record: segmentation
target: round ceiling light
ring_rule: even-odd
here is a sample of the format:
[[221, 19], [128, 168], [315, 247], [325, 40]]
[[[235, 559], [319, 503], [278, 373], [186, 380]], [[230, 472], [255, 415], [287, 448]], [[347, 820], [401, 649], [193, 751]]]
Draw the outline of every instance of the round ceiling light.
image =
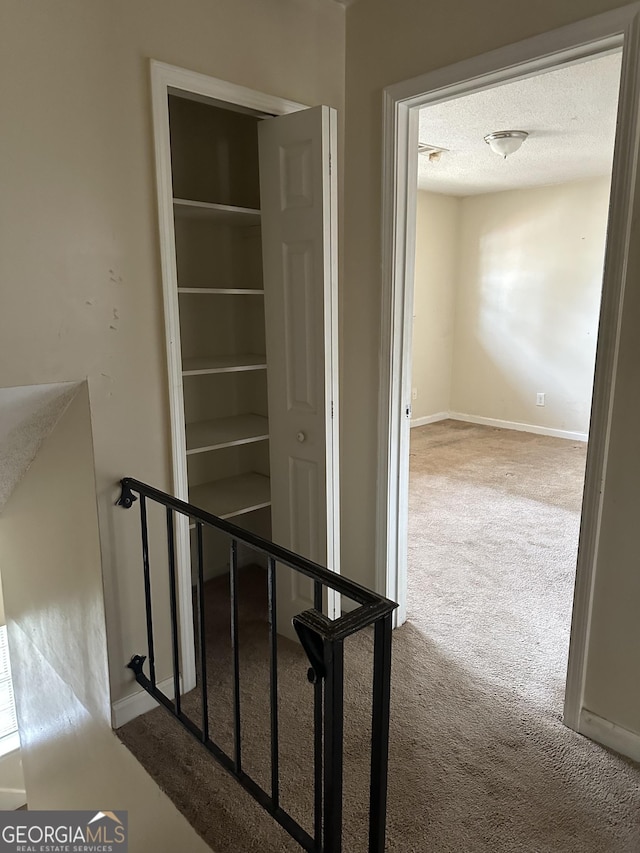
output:
[[508, 131], [500, 131], [491, 133], [485, 136], [484, 140], [490, 147], [493, 152], [504, 158], [518, 150], [529, 134], [525, 131], [513, 130]]

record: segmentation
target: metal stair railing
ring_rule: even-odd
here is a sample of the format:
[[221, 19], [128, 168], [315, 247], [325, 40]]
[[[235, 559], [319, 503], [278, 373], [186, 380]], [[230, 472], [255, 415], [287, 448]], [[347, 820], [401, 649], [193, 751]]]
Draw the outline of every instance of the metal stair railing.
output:
[[[135, 654], [128, 665], [143, 688], [181, 723], [273, 818], [309, 853], [342, 853], [344, 685], [344, 639], [373, 626], [374, 637], [372, 721], [369, 798], [368, 853], [383, 853], [385, 844], [390, 697], [392, 613], [397, 604], [286, 549], [140, 481], [128, 477], [121, 480], [122, 491], [118, 504], [129, 509], [139, 496], [148, 655]], [[280, 793], [278, 725], [277, 600], [278, 565], [284, 565], [314, 581], [314, 607], [293, 617], [293, 625], [311, 665], [307, 676], [314, 687], [314, 793], [313, 836], [281, 806]], [[240, 674], [238, 644], [238, 549], [239, 542], [267, 558], [269, 632], [271, 790], [267, 792], [243, 769], [240, 717]], [[233, 755], [229, 755], [213, 740], [209, 720], [205, 642], [205, 614], [203, 598], [204, 527], [214, 528], [229, 538], [231, 629], [233, 677]], [[198, 673], [201, 697], [201, 718], [198, 724], [185, 713], [181, 700], [174, 521], [176, 513], [189, 517], [196, 525], [196, 624], [199, 650]], [[159, 689], [156, 677], [147, 500], [166, 508], [173, 688], [173, 699]], [[353, 610], [332, 621], [322, 611], [324, 588], [334, 590], [359, 605]]]

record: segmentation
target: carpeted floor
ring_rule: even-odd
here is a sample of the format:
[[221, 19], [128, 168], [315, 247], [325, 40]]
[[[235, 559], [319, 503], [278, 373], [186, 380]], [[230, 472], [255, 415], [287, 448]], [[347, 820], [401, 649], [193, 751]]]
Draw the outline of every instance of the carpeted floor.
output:
[[[399, 853], [634, 853], [640, 852], [640, 768], [564, 728], [561, 718], [585, 450], [584, 444], [454, 422], [445, 422], [413, 430], [411, 456], [408, 623], [394, 633], [393, 685], [387, 850]], [[269, 818], [162, 709], [157, 709], [123, 727], [119, 735], [217, 853], [299, 850]], [[243, 572], [240, 600], [244, 759], [246, 769], [266, 787], [269, 771], [265, 581], [259, 569]], [[282, 804], [309, 829], [311, 809], [311, 688], [306, 679], [307, 663], [298, 646], [283, 640], [279, 648]], [[371, 635], [349, 640], [346, 647], [344, 853], [365, 852], [370, 692]], [[207, 585], [211, 725], [224, 749], [231, 750], [230, 677], [228, 598], [224, 578]], [[184, 700], [197, 718], [198, 690]]]

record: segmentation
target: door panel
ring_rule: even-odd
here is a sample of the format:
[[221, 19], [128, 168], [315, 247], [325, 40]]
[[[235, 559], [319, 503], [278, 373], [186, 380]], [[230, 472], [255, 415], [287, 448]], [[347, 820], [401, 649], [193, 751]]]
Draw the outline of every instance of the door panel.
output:
[[318, 353], [314, 305], [314, 286], [315, 272], [313, 260], [314, 245], [310, 240], [303, 243], [283, 244], [284, 259], [283, 264], [283, 275], [285, 326], [285, 365], [287, 385], [287, 407], [289, 412], [305, 412], [316, 416], [318, 397], [318, 377], [315, 369]]
[[[336, 181], [330, 170], [336, 151], [336, 113], [328, 107], [318, 107], [263, 121], [259, 127], [260, 170], [269, 417], [272, 512], [272, 535], [273, 541], [338, 572], [337, 423], [337, 374]], [[313, 606], [313, 585], [307, 579], [293, 577], [278, 585], [278, 630], [292, 637], [292, 616]], [[338, 605], [333, 595], [327, 602], [328, 613], [333, 619]], [[287, 577], [288, 570], [278, 572], [281, 578]]]

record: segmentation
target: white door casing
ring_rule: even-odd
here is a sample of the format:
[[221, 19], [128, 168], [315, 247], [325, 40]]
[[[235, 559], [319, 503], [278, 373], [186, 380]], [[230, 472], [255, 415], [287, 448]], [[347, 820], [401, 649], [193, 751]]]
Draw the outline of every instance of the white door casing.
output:
[[[222, 106], [240, 107], [265, 117], [261, 124], [279, 120], [280, 116], [307, 110], [304, 105], [152, 59], [150, 63], [154, 131], [156, 177], [166, 345], [168, 369], [173, 481], [173, 493], [184, 501], [188, 499], [180, 329], [177, 284], [168, 99], [169, 92]], [[328, 205], [323, 228], [330, 224], [325, 235], [325, 286], [331, 289], [323, 294], [329, 310], [325, 317], [325, 379], [325, 393], [333, 389], [334, 421], [326, 430], [326, 451], [330, 460], [327, 465], [327, 516], [331, 521], [327, 526], [327, 564], [337, 570], [339, 517], [338, 492], [337, 393], [338, 383], [337, 364], [336, 185], [335, 176], [326, 172], [323, 196]], [[196, 686], [191, 563], [188, 522], [185, 516], [176, 518], [176, 545], [182, 690], [186, 692]], [[331, 115], [328, 135], [324, 128], [323, 147], [336, 153], [335, 115]]]
[[[336, 110], [323, 106], [260, 122], [259, 139], [263, 266], [267, 360], [273, 542], [339, 572], [339, 529], [337, 475], [337, 368], [336, 177], [332, 165], [337, 154]], [[313, 606], [313, 583], [302, 575], [284, 570], [278, 576], [278, 630], [291, 636], [291, 617]], [[328, 594], [328, 614], [331, 619], [338, 615], [339, 603], [336, 595]]]

